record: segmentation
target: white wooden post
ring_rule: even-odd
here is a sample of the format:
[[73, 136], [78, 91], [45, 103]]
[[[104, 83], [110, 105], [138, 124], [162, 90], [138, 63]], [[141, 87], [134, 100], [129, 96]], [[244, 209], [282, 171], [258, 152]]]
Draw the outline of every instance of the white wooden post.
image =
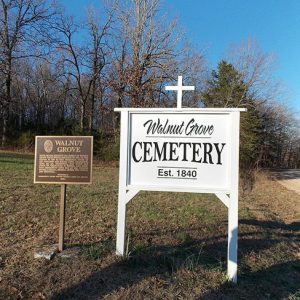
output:
[[116, 253], [117, 255], [124, 256], [125, 245], [126, 223], [126, 203], [122, 200], [124, 199], [124, 195], [119, 189], [118, 213], [117, 228]]
[[239, 169], [239, 139], [240, 117], [240, 112], [233, 112], [232, 117], [231, 146], [232, 151], [231, 154], [231, 191], [229, 203], [228, 216], [228, 253], [227, 272], [229, 279], [236, 283], [237, 281], [237, 260], [238, 238], [238, 191]]
[[128, 129], [128, 111], [123, 111], [125, 112], [121, 112], [120, 133], [120, 153], [119, 176], [119, 183], [118, 206], [118, 212], [117, 227], [116, 250], [116, 254], [122, 256], [124, 255], [125, 245], [126, 223], [126, 184], [127, 162], [127, 151], [128, 135], [127, 137]]

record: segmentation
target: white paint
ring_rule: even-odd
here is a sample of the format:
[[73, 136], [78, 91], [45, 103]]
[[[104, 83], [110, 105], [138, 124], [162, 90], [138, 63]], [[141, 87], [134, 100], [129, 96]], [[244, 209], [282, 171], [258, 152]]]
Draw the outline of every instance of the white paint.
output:
[[[119, 174], [119, 191], [116, 254], [123, 256], [125, 251], [126, 209], [126, 204], [140, 191], [159, 191], [205, 193], [213, 193], [221, 200], [228, 209], [228, 257], [227, 272], [229, 279], [236, 283], [237, 279], [237, 249], [238, 215], [238, 182], [239, 150], [239, 128], [240, 112], [246, 109], [229, 109], [225, 108], [217, 109], [169, 109], [155, 108], [151, 109], [133, 108], [114, 109], [121, 113], [120, 167]], [[170, 178], [156, 178], [157, 166], [163, 162], [155, 161], [138, 163], [132, 160], [132, 147], [135, 142], [139, 141], [166, 142], [170, 138], [150, 137], [145, 136], [145, 127], [142, 125], [153, 115], [162, 119], [169, 117], [172, 122], [187, 122], [191, 117], [204, 123], [208, 122], [214, 124], [214, 130], [209, 139], [211, 143], [226, 143], [222, 159], [222, 165], [196, 163], [196, 166], [198, 171], [196, 180], [188, 180], [182, 179], [183, 184], [179, 184]], [[177, 161], [164, 161], [164, 165], [168, 170], [171, 167], [195, 167], [195, 162]], [[170, 139], [175, 142], [180, 142], [183, 138], [187, 143], [197, 141], [201, 144], [202, 138], [196, 138], [191, 136], [185, 137], [179, 133]], [[179, 150], [177, 154], [182, 156], [182, 152]], [[206, 177], [201, 175], [206, 173]]]
[[165, 88], [166, 90], [177, 91], [177, 107], [179, 110], [182, 106], [182, 95], [184, 90], [195, 90], [195, 86], [183, 86], [182, 76], [178, 76], [178, 85], [176, 86], [166, 86]]
[[226, 193], [222, 193], [218, 192], [215, 191], [215, 195], [220, 199], [218, 200], [221, 200], [226, 207], [229, 208], [229, 204], [230, 198]]
[[[166, 113], [148, 113], [134, 112], [129, 114], [129, 133], [128, 146], [130, 150], [128, 159], [127, 188], [135, 188], [146, 187], [150, 185], [162, 188], [162, 190], [167, 187], [175, 187], [184, 190], [191, 188], [204, 189], [218, 189], [227, 192], [230, 188], [230, 170], [229, 166], [230, 132], [231, 117], [229, 113], [212, 115], [208, 113], [199, 112], [193, 113], [190, 112], [182, 113], [175, 111]], [[182, 134], [161, 134], [154, 132], [147, 132], [151, 125], [158, 124], [162, 127], [177, 126], [182, 130]], [[213, 128], [213, 133], [196, 134], [193, 129], [197, 127], [204, 126], [208, 128]], [[163, 153], [167, 159], [178, 159], [178, 161], [168, 161], [160, 160], [158, 156], [157, 146]], [[201, 155], [196, 160], [201, 160], [206, 163], [193, 162], [194, 150]], [[221, 149], [221, 165], [217, 164], [218, 160], [218, 153]], [[163, 173], [169, 173], [169, 176], [163, 176]], [[205, 150], [212, 150], [208, 155]], [[146, 159], [158, 160], [150, 162]], [[170, 150], [175, 151], [170, 155]], [[145, 155], [145, 151], [149, 151], [149, 153]], [[179, 176], [187, 174], [191, 176]], [[141, 161], [135, 161], [134, 158]], [[217, 150], [214, 145], [218, 146]], [[210, 161], [214, 163], [210, 165]]]
[[119, 185], [118, 206], [118, 210], [117, 233], [117, 240], [116, 251], [118, 255], [124, 255], [125, 239], [126, 215], [126, 204], [129, 200], [127, 202], [126, 195], [126, 181], [127, 159], [127, 145], [128, 123], [128, 113], [125, 112], [121, 114], [121, 121], [120, 144], [120, 154], [119, 177]]
[[240, 119], [240, 115], [237, 111], [231, 114], [232, 118], [232, 125], [231, 138], [232, 142], [231, 157], [231, 190], [229, 203], [228, 216], [228, 255], [227, 268], [228, 276], [233, 282], [237, 283], [237, 260], [238, 238], [238, 198], [239, 164], [239, 139]]

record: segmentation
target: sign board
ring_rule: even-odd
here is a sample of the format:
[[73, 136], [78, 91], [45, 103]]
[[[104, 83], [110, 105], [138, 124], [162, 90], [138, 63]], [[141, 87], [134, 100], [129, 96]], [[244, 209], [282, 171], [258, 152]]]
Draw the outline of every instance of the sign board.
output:
[[152, 108], [148, 109], [138, 108], [119, 108], [114, 110], [121, 113], [120, 162], [117, 238], [116, 249], [117, 255], [124, 255], [125, 245], [126, 215], [126, 204], [140, 191], [158, 191], [208, 193], [213, 193], [221, 200], [228, 209], [228, 256], [227, 271], [229, 279], [235, 282], [237, 281], [238, 195], [239, 153], [239, 140], [240, 112], [246, 110], [237, 108], [202, 108], [194, 109], [182, 108], [178, 104], [178, 108]]
[[129, 111], [128, 127], [129, 137], [129, 141], [127, 150], [128, 160], [127, 187], [139, 187], [144, 188], [153, 186], [158, 187], [162, 190], [167, 190], [172, 188], [188, 190], [190, 188], [196, 189], [217, 190], [230, 191], [230, 163], [231, 141], [230, 131], [231, 123], [231, 116], [229, 112], [223, 112], [207, 113], [202, 110], [198, 111], [180, 112], [173, 111], [165, 112], [153, 112], [149, 111]]
[[163, 191], [205, 193], [214, 193], [224, 204], [228, 209], [228, 242], [227, 273], [230, 280], [237, 283], [237, 248], [238, 226], [238, 188], [239, 166], [239, 142], [240, 112], [247, 109], [233, 108], [182, 108], [182, 99], [183, 91], [193, 91], [195, 86], [183, 86], [182, 76], [178, 76], [178, 86], [167, 86], [166, 90], [177, 91], [177, 108], [118, 108], [114, 110], [121, 113], [120, 152], [118, 214], [116, 250], [117, 255], [124, 255], [125, 245], [126, 217], [126, 204], [140, 191]]
[[93, 148], [93, 136], [36, 136], [35, 146], [34, 184], [35, 183], [66, 184], [90, 184], [92, 181], [92, 170]]

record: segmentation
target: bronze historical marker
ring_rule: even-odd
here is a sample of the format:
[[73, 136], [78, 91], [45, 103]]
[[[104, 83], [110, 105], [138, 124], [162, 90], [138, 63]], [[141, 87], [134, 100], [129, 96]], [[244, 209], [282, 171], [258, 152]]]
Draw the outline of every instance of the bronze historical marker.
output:
[[38, 183], [61, 184], [60, 214], [59, 229], [59, 237], [58, 250], [63, 252], [64, 246], [65, 222], [66, 202], [66, 192], [67, 184], [90, 184], [92, 180], [93, 142], [93, 136], [36, 136], [35, 147], [34, 183]]
[[35, 151], [34, 182], [35, 183], [66, 184], [90, 184], [92, 180], [92, 168], [93, 146], [93, 136], [36, 136]]

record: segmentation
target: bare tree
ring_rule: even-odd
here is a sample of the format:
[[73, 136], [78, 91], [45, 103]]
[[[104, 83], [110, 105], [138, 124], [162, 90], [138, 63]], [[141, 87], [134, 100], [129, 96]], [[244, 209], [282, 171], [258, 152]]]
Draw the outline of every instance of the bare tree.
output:
[[[180, 53], [176, 56], [176, 60], [172, 64], [174, 67], [174, 69], [170, 69], [170, 76], [176, 83], [178, 74], [183, 75], [184, 79], [184, 85], [190, 85], [195, 86], [195, 91], [191, 93], [192, 92], [184, 92], [183, 103], [183, 107], [198, 107], [202, 106], [202, 95], [208, 75], [208, 66], [204, 55], [201, 51], [193, 49], [192, 45], [188, 42], [180, 51]], [[173, 98], [172, 105], [176, 105], [176, 93], [167, 93], [168, 99]]]
[[239, 44], [231, 45], [228, 50], [226, 60], [232, 64], [238, 71], [241, 76], [241, 78], [246, 85], [248, 94], [253, 98], [262, 102], [273, 100], [280, 97], [282, 92], [282, 88], [279, 82], [276, 82], [273, 75], [276, 68], [276, 56], [271, 53], [265, 53], [261, 48], [258, 42], [254, 39], [248, 39], [248, 40]]
[[[93, 125], [94, 115], [95, 101], [97, 88], [96, 83], [101, 84], [102, 80], [97, 80], [101, 77], [101, 72], [104, 68], [107, 63], [108, 49], [108, 43], [106, 39], [110, 28], [113, 17], [114, 11], [114, 6], [108, 11], [106, 21], [101, 25], [96, 16], [97, 11], [91, 7], [90, 7], [88, 11], [88, 17], [87, 24], [89, 32], [89, 36], [91, 41], [91, 47], [88, 47], [86, 52], [88, 64], [89, 72], [90, 79], [88, 92], [90, 95], [89, 107], [90, 105], [89, 114], [88, 127], [90, 132], [94, 131], [93, 130]], [[101, 88], [98, 90], [102, 91]], [[102, 95], [99, 96], [102, 98]]]
[[[256, 40], [250, 39], [240, 44], [229, 47], [228, 61], [231, 62], [241, 75], [241, 78], [245, 85], [245, 91], [250, 99], [255, 100], [252, 103], [258, 114], [260, 121], [259, 139], [258, 143], [259, 151], [256, 165], [260, 166], [277, 167], [275, 166], [288, 167], [295, 167], [299, 158], [298, 154], [300, 133], [299, 128], [299, 124], [293, 115], [286, 106], [279, 104], [280, 99], [282, 99], [286, 93], [281, 83], [275, 80], [273, 75], [276, 68], [276, 55], [264, 52]], [[244, 104], [239, 101], [239, 105]]]
[[178, 38], [176, 34], [176, 22], [172, 22], [167, 26], [162, 22], [158, 15], [159, 5], [159, 0], [131, 0], [126, 7], [119, 6], [117, 16], [120, 27], [116, 31], [122, 34], [115, 35], [115, 49], [114, 53], [116, 62], [114, 72], [110, 77], [114, 79], [112, 86], [117, 95], [118, 106], [123, 105], [126, 98], [129, 106], [150, 106], [157, 105], [155, 99], [161, 90], [161, 84], [167, 80], [171, 64], [171, 60], [175, 57]]
[[7, 124], [9, 116], [9, 110], [11, 103], [11, 91], [13, 76], [13, 64], [15, 60], [32, 56], [41, 56], [45, 50], [45, 43], [47, 30], [46, 29], [49, 21], [54, 14], [52, 9], [45, 0], [1, 0], [0, 5], [0, 21], [1, 25], [0, 30], [0, 70], [4, 82], [1, 84], [4, 88], [4, 92], [1, 99], [2, 121], [2, 146], [6, 143]]
[[93, 125], [94, 108], [96, 91], [96, 83], [106, 63], [107, 48], [106, 39], [105, 41], [112, 19], [112, 12], [110, 12], [103, 25], [98, 22], [94, 11], [91, 7], [88, 12], [88, 18], [87, 22], [88, 36], [84, 46], [76, 42], [76, 35], [79, 30], [80, 25], [75, 23], [73, 18], [61, 16], [59, 21], [55, 27], [58, 32], [60, 37], [58, 43], [57, 49], [62, 52], [66, 73], [72, 77], [76, 83], [76, 87], [74, 88], [77, 93], [79, 104], [80, 119], [79, 123], [82, 130], [87, 129], [92, 131]]
[[267, 102], [262, 105], [259, 108], [262, 129], [260, 133], [259, 152], [259, 156], [257, 162], [257, 166], [268, 167], [285, 167], [294, 168], [299, 167], [300, 161], [300, 122], [290, 110], [285, 106], [278, 103], [269, 103]]
[[83, 130], [84, 123], [85, 109], [86, 105], [87, 97], [84, 90], [83, 83], [83, 76], [81, 68], [82, 67], [83, 51], [80, 47], [77, 47], [74, 41], [74, 37], [77, 32], [79, 26], [74, 22], [73, 18], [61, 15], [60, 18], [55, 26], [55, 29], [58, 33], [58, 44], [57, 49], [62, 55], [62, 61], [61, 63], [65, 65], [62, 71], [66, 72], [66, 76], [71, 76], [76, 82], [76, 91], [80, 100], [80, 126]]

